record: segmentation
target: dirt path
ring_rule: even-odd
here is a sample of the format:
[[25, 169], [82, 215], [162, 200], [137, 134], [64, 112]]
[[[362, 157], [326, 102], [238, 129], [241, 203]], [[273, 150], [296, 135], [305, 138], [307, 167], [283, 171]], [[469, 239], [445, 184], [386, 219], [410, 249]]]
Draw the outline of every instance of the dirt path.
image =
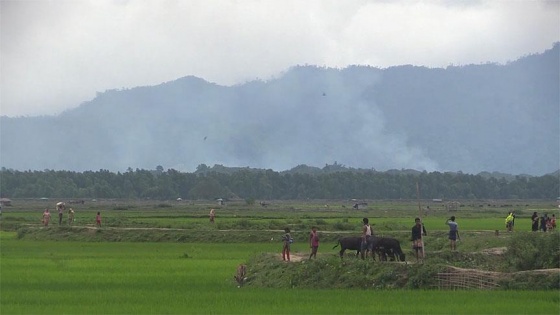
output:
[[[119, 227], [103, 226], [102, 229], [125, 230], [150, 230], [173, 231], [189, 231], [193, 229], [177, 228], [147, 227]], [[213, 230], [220, 232], [235, 232], [239, 231], [248, 232], [273, 232], [284, 233], [284, 230], [270, 229], [249, 230], [247, 229], [223, 229], [219, 230]], [[352, 231], [321, 231], [320, 234], [337, 234], [346, 235], [344, 234], [353, 235], [359, 235], [360, 232]], [[81, 228], [98, 229], [94, 224], [87, 224], [83, 225], [63, 225], [60, 227]], [[25, 224], [21, 224], [31, 227], [44, 227], [42, 223], [34, 224], [29, 223]], [[470, 231], [468, 232], [478, 233], [495, 232], [492, 230], [479, 230], [475, 231]], [[394, 231], [397, 233], [410, 233], [407, 231]], [[57, 227], [60, 225], [54, 224], [50, 224], [49, 227]], [[377, 236], [383, 237], [384, 233], [381, 233]], [[435, 231], [440, 231], [438, 230], [432, 230]]]
[[309, 256], [307, 255], [302, 254], [298, 253], [291, 253], [290, 257], [291, 261], [296, 262], [301, 262], [303, 260], [308, 259]]
[[[147, 227], [120, 227], [102, 226], [101, 229], [122, 230], [149, 230], [172, 231], [192, 231], [192, 229], [178, 228]], [[285, 230], [267, 229], [252, 230], [246, 229], [223, 229], [219, 230], [213, 230], [211, 231], [224, 232], [275, 232], [283, 234]], [[93, 224], [86, 224], [84, 225], [64, 225], [60, 226], [61, 227], [78, 228], [99, 229]], [[347, 231], [324, 231], [320, 233], [329, 234], [354, 234], [357, 232]], [[31, 227], [44, 227], [43, 224], [34, 224], [28, 223], [23, 225]], [[47, 227], [59, 227], [57, 224], [51, 224]]]

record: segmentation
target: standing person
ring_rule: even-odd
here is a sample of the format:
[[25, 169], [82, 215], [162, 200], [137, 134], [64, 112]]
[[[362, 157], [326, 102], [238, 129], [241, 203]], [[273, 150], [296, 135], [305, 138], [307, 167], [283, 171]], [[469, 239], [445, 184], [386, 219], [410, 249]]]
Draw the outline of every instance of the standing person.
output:
[[547, 231], [552, 231], [552, 219], [549, 217], [547, 217], [546, 223], [546, 227]]
[[209, 216], [211, 224], [212, 223], [214, 223], [215, 217], [215, 211], [216, 210], [212, 209], [211, 208]]
[[100, 212], [97, 212], [96, 219], [96, 223], [97, 227], [101, 227], [101, 220], [102, 220]]
[[372, 237], [373, 233], [370, 225], [369, 224], [369, 219], [367, 218], [363, 218], [362, 222], [363, 222], [362, 236], [361, 247], [361, 257], [363, 260], [367, 256], [367, 252], [365, 251], [371, 251], [373, 256], [373, 248]]
[[317, 233], [317, 229], [314, 225], [309, 236], [309, 242], [311, 250], [311, 255], [310, 253], [309, 259], [314, 258], [316, 258], [317, 250], [318, 252], [319, 242], [319, 238]]
[[507, 231], [510, 232], [512, 231], [513, 226], [513, 222], [514, 216], [513, 218], [513, 213], [510, 211], [507, 216], [505, 220], [506, 228]]
[[537, 212], [535, 211], [532, 216], [531, 218], [532, 222], [531, 228], [533, 232], [539, 231], [538, 230], [539, 222], [539, 218]]
[[412, 246], [415, 251], [417, 262], [420, 258], [419, 253], [423, 251], [423, 248], [422, 235], [426, 236], [427, 234], [425, 227], [421, 221], [419, 217], [415, 218], [415, 224], [412, 228], [411, 233]]
[[548, 231], [547, 230], [547, 226], [546, 223], [548, 219], [546, 212], [540, 219], [540, 229], [544, 232]]
[[57, 206], [58, 210], [59, 224], [60, 225], [62, 224], [63, 218], [63, 208], [64, 208], [63, 204], [58, 204]]
[[555, 214], [552, 214], [551, 223], [551, 231], [554, 231], [556, 228], [556, 219]]
[[290, 245], [293, 241], [291, 236], [290, 233], [290, 229], [287, 227], [284, 229], [285, 233], [282, 238], [283, 243], [282, 256], [283, 260], [289, 262], [290, 260]]
[[42, 220], [44, 225], [47, 226], [48, 226], [51, 216], [51, 215], [48, 208], [43, 212], [43, 218]]
[[71, 225], [74, 221], [74, 217], [75, 213], [73, 209], [71, 208], [70, 207], [68, 214], [68, 224]]
[[458, 224], [455, 221], [455, 216], [451, 216], [451, 218], [446, 221], [446, 223], [449, 227], [449, 235], [448, 237], [450, 241], [450, 247], [452, 251], [456, 251], [456, 240], [461, 238], [460, 237], [458, 228]]

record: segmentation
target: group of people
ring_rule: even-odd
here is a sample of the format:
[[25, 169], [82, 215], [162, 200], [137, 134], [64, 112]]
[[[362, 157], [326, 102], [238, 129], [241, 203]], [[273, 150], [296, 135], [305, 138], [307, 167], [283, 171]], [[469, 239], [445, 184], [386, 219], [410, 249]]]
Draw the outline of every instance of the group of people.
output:
[[[427, 236], [427, 232], [424, 225], [421, 221], [421, 219], [417, 217], [415, 220], [415, 224], [412, 228], [411, 238], [412, 242], [412, 247], [415, 252], [417, 261], [424, 258], [424, 246], [422, 236]], [[457, 222], [455, 216], [451, 216], [445, 223], [449, 227], [448, 238], [450, 242], [450, 247], [451, 251], [457, 251], [457, 240], [460, 240], [460, 236]]]
[[[285, 233], [282, 237], [282, 245], [283, 243], [282, 252], [282, 256], [283, 260], [288, 262], [291, 260], [290, 255], [290, 249], [292, 242], [293, 244], [293, 239], [290, 233], [290, 230], [287, 226], [284, 230]], [[316, 226], [312, 226], [309, 236], [309, 243], [311, 250], [309, 257], [309, 259], [316, 258], [319, 246], [319, 237]]]
[[[284, 230], [285, 234], [282, 237], [282, 241], [283, 245], [282, 250], [282, 257], [284, 261], [290, 261], [290, 246], [293, 242], [293, 239], [290, 233], [290, 230], [287, 226]], [[309, 242], [311, 250], [309, 257], [309, 259], [316, 258], [317, 253], [319, 245], [319, 237], [316, 226], [312, 226], [309, 238]], [[209, 216], [210, 223], [215, 224], [215, 210], [211, 208]]]
[[[42, 218], [42, 222], [44, 226], [48, 226], [50, 221], [51, 215], [48, 208], [43, 212]], [[65, 205], [57, 205], [58, 211], [58, 224], [62, 226], [63, 220], [63, 214], [65, 209]], [[73, 209], [69, 207], [68, 214], [68, 224], [71, 225], [75, 220], [75, 213]]]
[[[415, 220], [415, 224], [412, 228], [411, 238], [412, 242], [412, 247], [416, 254], [416, 259], [418, 260], [423, 259], [424, 256], [422, 236], [427, 236], [427, 232], [425, 227], [420, 218], [416, 217]], [[364, 259], [367, 251], [373, 252], [373, 240], [374, 234], [368, 218], [363, 218], [362, 221], [363, 225], [362, 230], [362, 238], [360, 251], [362, 259]], [[457, 250], [457, 240], [460, 240], [459, 228], [455, 216], [451, 216], [445, 223], [449, 227], [448, 238], [450, 242], [450, 248], [453, 252]], [[308, 259], [316, 258], [319, 245], [319, 237], [317, 231], [317, 227], [313, 226], [309, 235], [309, 244], [311, 252]], [[282, 257], [284, 261], [290, 261], [290, 246], [293, 242], [289, 228], [285, 228], [285, 233], [282, 237], [282, 241], [283, 245], [282, 250]]]
[[[556, 217], [554, 213], [550, 218], [546, 212], [540, 218], [538, 214], [535, 210], [531, 217], [531, 230], [534, 232], [541, 231], [545, 232], [550, 231], [554, 231], [556, 227]], [[507, 232], [512, 232], [514, 228], [515, 222], [515, 214], [513, 211], [509, 211], [506, 217], [505, 222]]]
[[[46, 208], [42, 216], [42, 222], [44, 226], [48, 226], [51, 218], [51, 214], [48, 208]], [[62, 225], [63, 219], [63, 214], [65, 209], [65, 205], [63, 204], [58, 204], [57, 207], [58, 209], [59, 225]], [[71, 208], [69, 208], [68, 213], [68, 225], [72, 225], [75, 221], [75, 211]], [[97, 212], [96, 217], [96, 226], [101, 228], [101, 224], [102, 220], [100, 212]]]
[[533, 232], [540, 231], [538, 230], [545, 232], [550, 231], [554, 231], [556, 228], [556, 219], [555, 214], [552, 214], [552, 217], [548, 217], [548, 214], [544, 214], [540, 217], [539, 217], [537, 212], [534, 212], [531, 218], [532, 222], [531, 228]]

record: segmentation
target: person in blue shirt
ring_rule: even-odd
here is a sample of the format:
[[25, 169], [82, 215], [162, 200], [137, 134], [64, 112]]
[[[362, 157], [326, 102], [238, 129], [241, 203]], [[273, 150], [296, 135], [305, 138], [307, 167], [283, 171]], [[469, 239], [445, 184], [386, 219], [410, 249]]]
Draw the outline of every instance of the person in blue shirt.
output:
[[451, 216], [451, 218], [447, 219], [446, 223], [449, 227], [449, 233], [450, 247], [452, 251], [456, 251], [456, 243], [457, 239], [460, 239], [457, 222], [455, 222], [455, 216]]

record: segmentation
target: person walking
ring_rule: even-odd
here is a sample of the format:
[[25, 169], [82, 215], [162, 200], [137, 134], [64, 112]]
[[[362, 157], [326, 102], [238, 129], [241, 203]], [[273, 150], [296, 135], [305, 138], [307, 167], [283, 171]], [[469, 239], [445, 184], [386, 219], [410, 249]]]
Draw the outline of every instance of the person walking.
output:
[[372, 236], [373, 234], [372, 229], [369, 223], [369, 219], [367, 218], [363, 218], [362, 223], [363, 221], [362, 235], [361, 248], [361, 257], [363, 260], [367, 256], [367, 252], [372, 252], [372, 256], [373, 254], [373, 248]]
[[[417, 262], [420, 258], [424, 259], [423, 258], [423, 246], [422, 235], [426, 237], [427, 233], [425, 227], [421, 221], [422, 220], [419, 217], [415, 218], [415, 225], [412, 227], [411, 232], [412, 247], [415, 252]], [[422, 257], [421, 257], [420, 256], [420, 252], [422, 253]]]
[[101, 227], [101, 220], [102, 220], [100, 212], [97, 212], [96, 219], [96, 223], [97, 227]]
[[447, 219], [446, 223], [449, 227], [449, 233], [448, 237], [450, 241], [450, 245], [451, 251], [456, 251], [456, 242], [458, 238], [460, 241], [460, 237], [457, 222], [455, 222], [455, 216], [451, 216], [451, 218]]
[[211, 208], [209, 216], [211, 224], [212, 223], [216, 222], [215, 221], [215, 211], [216, 210], [212, 209]]
[[62, 204], [60, 205], [58, 205], [58, 213], [59, 221], [59, 225], [61, 225], [63, 220], [63, 210], [64, 208]]
[[293, 240], [290, 234], [290, 229], [287, 227], [284, 229], [285, 233], [282, 238], [283, 243], [282, 256], [283, 260], [289, 262], [290, 260], [290, 246], [293, 241]]
[[48, 226], [51, 216], [48, 207], [43, 213], [42, 221], [44, 225], [44, 226]]
[[72, 225], [72, 224], [74, 221], [75, 212], [74, 211], [71, 207], [68, 212], [68, 225]]
[[319, 245], [319, 239], [317, 231], [317, 229], [314, 225], [309, 236], [309, 242], [311, 250], [311, 255], [310, 253], [309, 259], [313, 258], [312, 257], [316, 259], [316, 257]]
[[512, 212], [510, 211], [507, 216], [505, 220], [506, 228], [506, 229], [508, 232], [512, 232], [513, 227], [513, 223], [514, 217]]

